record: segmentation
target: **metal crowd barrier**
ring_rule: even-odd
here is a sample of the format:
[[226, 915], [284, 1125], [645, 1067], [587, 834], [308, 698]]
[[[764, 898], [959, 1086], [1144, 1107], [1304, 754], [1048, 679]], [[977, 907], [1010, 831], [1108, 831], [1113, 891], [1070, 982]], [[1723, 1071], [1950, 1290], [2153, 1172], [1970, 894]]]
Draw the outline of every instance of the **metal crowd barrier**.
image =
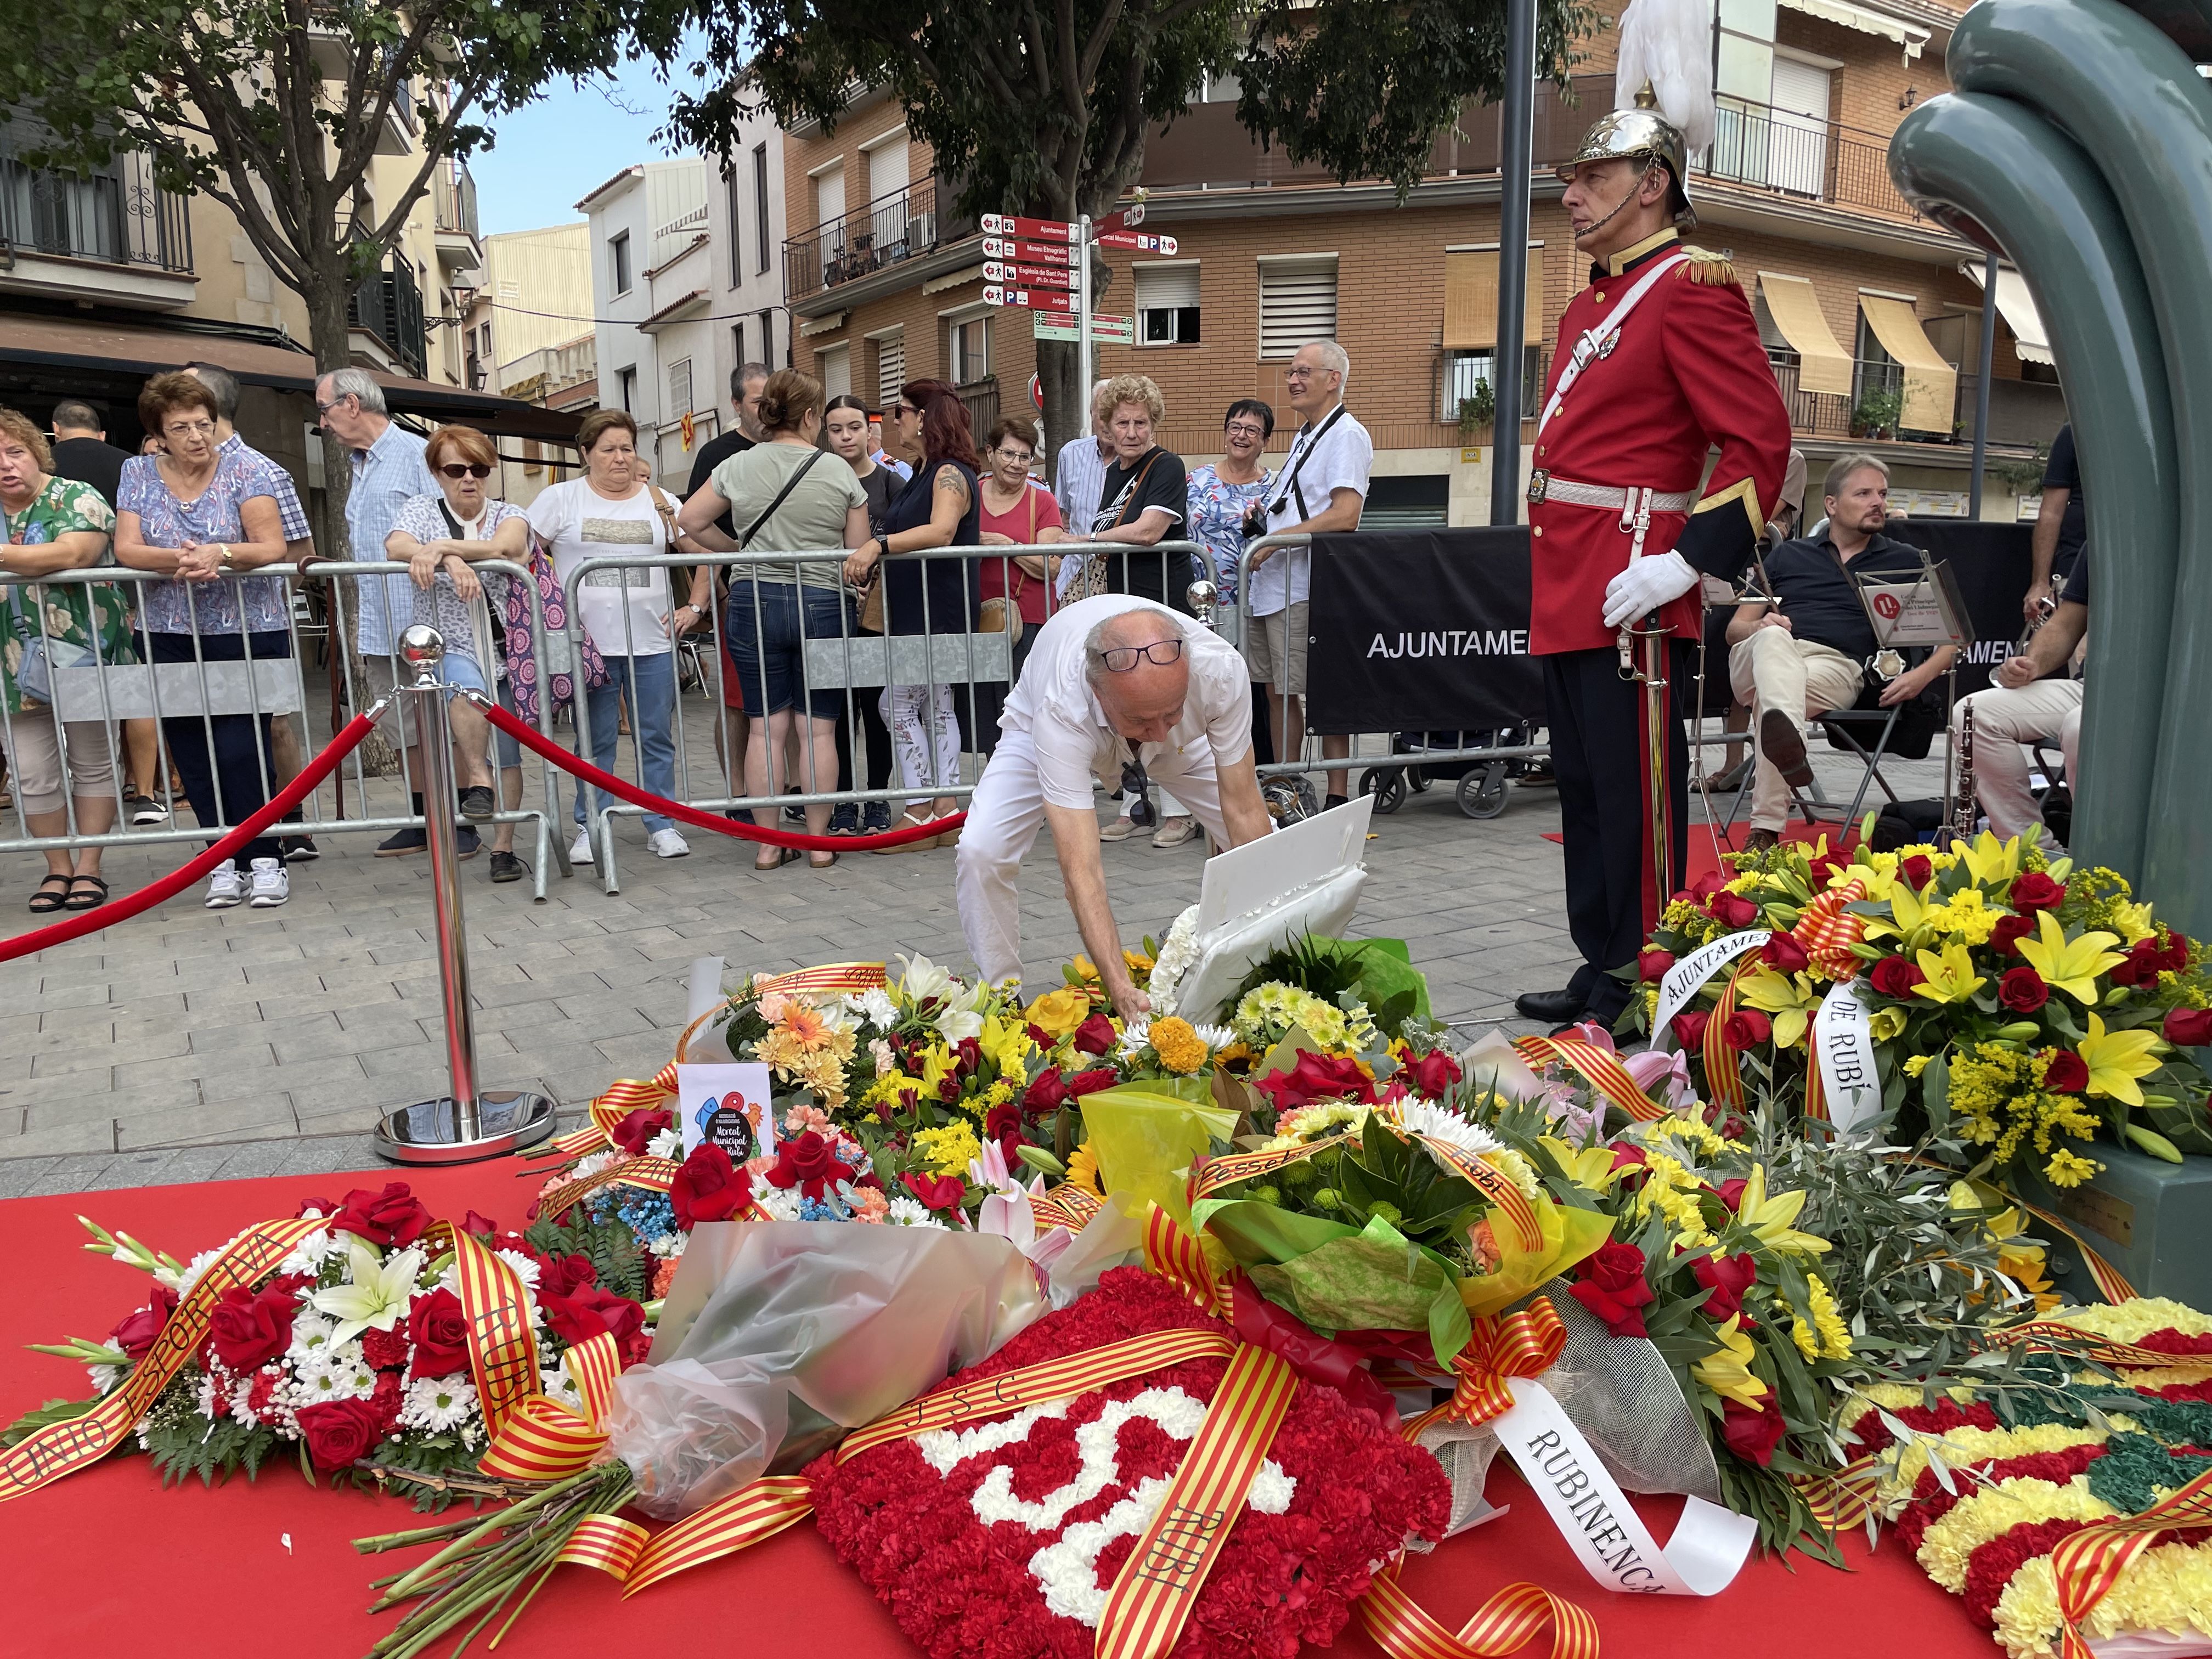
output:
[[[895, 556], [886, 562], [921, 573], [922, 633], [876, 634], [860, 627], [863, 596], [843, 584], [844, 550], [790, 552], [763, 550], [694, 557], [678, 553], [602, 555], [580, 561], [566, 578], [570, 637], [579, 657], [586, 633], [583, 599], [587, 589], [653, 590], [654, 570], [727, 569], [734, 584], [755, 581], [751, 620], [755, 661], [765, 660], [767, 631], [757, 568], [778, 565], [835, 571], [840, 599], [837, 634], [806, 637], [794, 708], [817, 695], [835, 693], [855, 770], [892, 774], [879, 784], [842, 776], [823, 783], [810, 743], [800, 741], [799, 765], [788, 765], [789, 755], [771, 756], [770, 782], [781, 773], [801, 786], [796, 790], [747, 793], [725, 710], [724, 679], [738, 672], [729, 651], [728, 618], [719, 582], [712, 586], [708, 624], [696, 630], [701, 684], [716, 723], [720, 777], [694, 782], [680, 672], [672, 717], [670, 787], [659, 787], [645, 775], [639, 711], [631, 710], [630, 776], [641, 786], [699, 810], [727, 812], [966, 799], [996, 738], [997, 714], [1033, 639], [1036, 624], [1026, 624], [1021, 646], [1010, 646], [1005, 633], [979, 631], [974, 605], [959, 629], [929, 633], [940, 620], [929, 599], [928, 568], [951, 562], [978, 567], [965, 586], [973, 601], [982, 566], [1030, 556], [1051, 561], [1077, 556], [1120, 561], [1129, 586], [1173, 593], [1170, 602], [1187, 609], [1189, 574], [1175, 580], [1171, 561], [1210, 576], [1212, 556], [1195, 542], [1163, 542], [1149, 548], [1114, 542], [951, 547]], [[925, 744], [915, 786], [905, 787], [896, 732], [889, 732], [888, 757], [876, 752], [889, 722], [872, 721], [883, 688], [916, 688], [914, 720]], [[606, 891], [620, 890], [611, 823], [616, 815], [645, 816], [644, 809], [617, 801], [601, 810], [586, 789], [584, 823]], [[954, 692], [952, 718], [963, 727], [958, 761], [946, 775], [935, 748], [946, 700], [939, 692]], [[619, 682], [613, 659], [635, 653], [635, 622], [626, 603], [618, 641], [592, 636]], [[598, 752], [587, 714], [577, 720], [577, 750], [605, 770], [617, 771], [617, 756]], [[689, 598], [671, 586], [664, 595], [672, 611]], [[672, 641], [672, 671], [681, 669], [684, 644]], [[1050, 579], [1045, 587], [1048, 617], [1058, 604]], [[889, 623], [904, 628], [908, 620], [895, 605]], [[1158, 561], [1157, 585], [1146, 565]]]
[[[340, 687], [349, 710], [366, 708], [374, 699], [355, 680], [347, 641], [357, 637], [358, 608], [348, 602], [354, 579], [406, 576], [403, 562], [317, 561], [305, 568], [281, 563], [204, 583], [180, 583], [191, 623], [190, 661], [152, 662], [144, 589], [178, 578], [113, 565], [1, 580], [18, 587], [113, 585], [131, 599], [132, 662], [106, 659], [95, 629], [87, 660], [62, 664], [80, 648], [56, 643], [47, 608], [37, 604], [38, 640], [8, 641], [19, 665], [35, 648], [48, 664], [49, 714], [0, 708], [0, 733], [11, 757], [18, 753], [17, 728], [31, 720], [58, 722], [64, 832], [49, 837], [33, 834], [18, 767], [12, 767], [14, 836], [0, 834], [0, 852], [31, 853], [210, 840], [238, 825], [254, 808], [234, 812], [225, 799], [222, 769], [215, 763], [217, 719], [248, 718], [264, 799], [274, 793], [317, 748], [307, 715], [304, 643], [319, 639], [332, 686], [332, 731], [343, 723], [337, 708]], [[301, 803], [299, 817], [272, 827], [271, 838], [424, 828], [423, 815], [369, 812], [371, 780], [357, 750], [336, 775], [329, 800], [319, 787]], [[98, 833], [84, 829], [67, 763], [71, 726], [97, 723], [110, 754], [115, 827]], [[179, 823], [179, 808], [190, 808], [170, 787], [169, 744], [161, 723], [196, 719], [207, 749], [220, 822]], [[208, 656], [210, 644], [239, 636], [199, 626], [205, 598], [226, 587], [243, 624], [247, 583], [274, 582], [282, 595], [283, 629], [256, 630], [236, 659]], [[566, 874], [565, 847], [550, 830], [558, 804], [550, 769], [545, 769], [544, 808], [500, 811], [490, 822], [534, 824], [533, 892], [544, 899], [548, 864], [557, 859]], [[163, 808], [165, 823], [133, 825], [125, 804], [133, 742], [151, 751], [151, 795]], [[480, 576], [520, 578], [532, 608], [532, 651], [540, 687], [545, 686], [543, 606], [528, 571], [506, 561], [487, 560], [472, 565]], [[298, 716], [306, 728], [295, 761], [281, 765], [275, 723]], [[318, 583], [329, 609], [325, 621], [302, 617], [295, 584]], [[348, 773], [364, 815], [343, 817]], [[417, 789], [401, 749], [399, 785], [404, 795]], [[393, 637], [413, 619], [409, 582], [410, 611], [395, 621]], [[550, 709], [541, 697], [540, 728], [550, 731]], [[282, 653], [264, 647], [281, 630]], [[144, 720], [152, 731], [125, 725]]]
[[[1257, 769], [1262, 778], [1285, 780], [1275, 788], [1295, 791], [1297, 809], [1309, 814], [1319, 807], [1310, 779], [1316, 771], [1362, 772], [1356, 788], [1377, 794], [1377, 811], [1394, 811], [1410, 791], [1429, 787], [1418, 775], [1423, 768], [1468, 764], [1455, 792], [1460, 809], [1472, 818], [1493, 817], [1506, 805], [1506, 783], [1513, 763], [1549, 757], [1549, 744], [1504, 744], [1470, 742], [1475, 732], [1458, 732], [1456, 744], [1430, 745], [1430, 729], [1415, 724], [1397, 733], [1355, 734], [1346, 738], [1343, 756], [1328, 754], [1328, 739], [1304, 730], [1304, 698], [1300, 697], [1298, 754]], [[1301, 532], [1257, 537], [1246, 544], [1237, 559], [1236, 603], [1237, 636], [1249, 660], [1255, 620], [1251, 612], [1251, 581], [1255, 554], [1311, 550], [1313, 537]], [[1267, 690], [1275, 732], [1289, 731], [1294, 693], [1275, 691], [1271, 683]], [[1309, 658], [1308, 684], [1328, 669], [1326, 664]], [[1291, 805], [1279, 793], [1271, 802], [1279, 814]], [[1410, 744], [1407, 732], [1420, 741]]]

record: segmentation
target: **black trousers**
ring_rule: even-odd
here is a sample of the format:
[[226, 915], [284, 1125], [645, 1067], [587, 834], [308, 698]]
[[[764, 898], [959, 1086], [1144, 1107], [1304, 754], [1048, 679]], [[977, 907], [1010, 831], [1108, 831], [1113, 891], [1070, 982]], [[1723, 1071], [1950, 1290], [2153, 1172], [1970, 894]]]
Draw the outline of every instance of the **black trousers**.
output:
[[1627, 1005], [1631, 987], [1609, 972], [1633, 962], [1667, 902], [1686, 880], [1688, 760], [1681, 718], [1694, 698], [1694, 646], [1677, 639], [1670, 649], [1665, 725], [1669, 868], [1662, 877], [1653, 870], [1651, 780], [1645, 736], [1646, 701], [1644, 684], [1621, 678], [1618, 652], [1609, 647], [1543, 657], [1552, 756], [1562, 817], [1566, 901], [1571, 935], [1583, 960], [1571, 981], [1595, 1018], [1609, 1026]]
[[[240, 825], [265, 805], [274, 792], [263, 763], [269, 752], [270, 715], [203, 715], [164, 716], [161, 733], [198, 821], [204, 825]], [[209, 663], [244, 661], [249, 639], [252, 658], [260, 659], [289, 657], [290, 638], [283, 629], [251, 634], [204, 634], [198, 640], [199, 660]], [[157, 663], [194, 661], [194, 636], [156, 632], [148, 635], [152, 659]], [[281, 858], [277, 840], [264, 836], [246, 844], [236, 856], [242, 867], [257, 857]]]

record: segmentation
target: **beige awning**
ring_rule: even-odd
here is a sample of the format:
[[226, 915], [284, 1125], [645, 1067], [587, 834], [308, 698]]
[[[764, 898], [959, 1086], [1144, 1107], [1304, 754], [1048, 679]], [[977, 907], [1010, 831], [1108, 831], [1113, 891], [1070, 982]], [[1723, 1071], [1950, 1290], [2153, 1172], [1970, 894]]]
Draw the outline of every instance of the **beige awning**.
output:
[[1781, 7], [1814, 16], [1852, 30], [1888, 39], [1901, 45], [1905, 58], [1917, 58], [1931, 34], [1929, 29], [1843, 0], [1778, 0]]
[[[2017, 270], [2000, 266], [1996, 296], [1998, 311], [2014, 336], [2016, 355], [2024, 362], [2055, 366], [2055, 359], [2048, 342], [2047, 331], [2021, 276]], [[1980, 287], [1984, 285], [1985, 272], [1982, 263], [1963, 263], [1960, 268]]]
[[1923, 331], [1912, 305], [1906, 301], [1862, 292], [1859, 306], [1885, 349], [1904, 368], [1904, 403], [1899, 425], [1906, 428], [1950, 434], [1954, 424], [1957, 371], [1938, 353]]
[[1805, 278], [1760, 270], [1758, 274], [1759, 292], [1776, 325], [1801, 359], [1797, 387], [1802, 392], [1849, 396], [1852, 389], [1853, 360], [1834, 337], [1812, 284]]
[[[1442, 343], [1447, 349], [1495, 349], [1498, 336], [1499, 257], [1496, 251], [1448, 252], [1445, 257], [1445, 288]], [[1542, 341], [1542, 248], [1532, 246], [1528, 252], [1523, 337], [1524, 346]]]

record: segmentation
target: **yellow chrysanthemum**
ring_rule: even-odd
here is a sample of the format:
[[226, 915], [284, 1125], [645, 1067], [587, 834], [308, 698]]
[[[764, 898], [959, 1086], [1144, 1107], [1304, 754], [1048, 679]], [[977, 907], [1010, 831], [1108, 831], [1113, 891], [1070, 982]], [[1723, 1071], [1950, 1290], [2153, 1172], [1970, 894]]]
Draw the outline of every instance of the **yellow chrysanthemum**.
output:
[[1150, 1028], [1150, 1039], [1164, 1068], [1180, 1076], [1194, 1073], [1205, 1065], [1210, 1054], [1206, 1044], [1188, 1021], [1172, 1016], [1153, 1021]]
[[[2133, 1559], [2081, 1625], [2083, 1636], [2100, 1644], [2124, 1632], [2182, 1632], [2201, 1636], [2212, 1622], [2212, 1553], [2186, 1542], [2154, 1546]], [[2026, 1562], [2006, 1587], [1994, 1612], [1995, 1635], [2014, 1659], [2050, 1653], [2057, 1645], [2061, 1622], [2052, 1564], [2047, 1554]]]
[[2081, 1157], [2069, 1150], [2062, 1149], [2051, 1154], [2045, 1168], [2045, 1177], [2055, 1186], [2064, 1188], [2079, 1186], [2099, 1173], [2103, 1167], [2100, 1163]]
[[912, 1139], [914, 1146], [927, 1162], [933, 1173], [942, 1176], [963, 1172], [970, 1161], [980, 1156], [981, 1145], [972, 1127], [964, 1121], [957, 1121], [938, 1127], [918, 1131]]

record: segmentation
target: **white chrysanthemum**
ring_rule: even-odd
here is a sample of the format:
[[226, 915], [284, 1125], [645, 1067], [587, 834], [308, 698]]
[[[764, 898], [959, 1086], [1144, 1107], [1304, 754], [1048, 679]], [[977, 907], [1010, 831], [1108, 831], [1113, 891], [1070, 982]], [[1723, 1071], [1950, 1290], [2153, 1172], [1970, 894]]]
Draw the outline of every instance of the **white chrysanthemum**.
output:
[[1123, 1061], [1133, 1060], [1150, 1042], [1150, 1019], [1140, 1018], [1131, 1022], [1126, 1026], [1118, 1045], [1116, 1057]]
[[572, 1375], [564, 1365], [541, 1369], [541, 1391], [557, 1402], [573, 1407], [581, 1406], [581, 1394]]
[[538, 1284], [540, 1269], [539, 1263], [535, 1258], [518, 1251], [504, 1249], [496, 1252], [500, 1258], [509, 1265], [520, 1277], [526, 1288], [534, 1291]]
[[682, 1258], [688, 1243], [689, 1234], [681, 1231], [672, 1231], [646, 1242], [646, 1249], [658, 1259], [674, 1260]]
[[198, 1280], [229, 1246], [226, 1245], [216, 1249], [204, 1250], [193, 1256], [180, 1272], [172, 1272], [167, 1269], [157, 1269], [154, 1275], [157, 1280], [168, 1285], [177, 1291], [180, 1299], [188, 1295]]
[[202, 1372], [195, 1386], [194, 1404], [197, 1413], [202, 1418], [212, 1421], [216, 1415], [216, 1405], [218, 1395], [227, 1401], [230, 1390], [227, 1385], [219, 1384], [216, 1378], [210, 1373]]
[[1408, 1131], [1434, 1139], [1475, 1156], [1500, 1151], [1504, 1144], [1486, 1129], [1444, 1107], [1418, 1098], [1408, 1098], [1392, 1104], [1398, 1121]]
[[472, 1418], [477, 1412], [477, 1395], [465, 1372], [441, 1378], [418, 1378], [407, 1386], [398, 1417], [399, 1425], [439, 1433], [457, 1427]]
[[611, 1148], [585, 1157], [579, 1161], [572, 1173], [574, 1178], [581, 1181], [626, 1160], [629, 1155], [619, 1148]]
[[335, 1324], [311, 1309], [303, 1307], [295, 1314], [290, 1340], [285, 1357], [295, 1365], [319, 1360], [329, 1351]]
[[324, 1229], [310, 1233], [300, 1241], [278, 1266], [277, 1273], [283, 1275], [318, 1275], [325, 1261], [341, 1248], [330, 1229]]
[[1196, 1036], [1207, 1045], [1210, 1051], [1218, 1052], [1230, 1046], [1235, 1040], [1234, 1033], [1230, 1028], [1217, 1024], [1195, 1024], [1193, 1029]]
[[763, 1183], [754, 1188], [754, 1204], [773, 1220], [797, 1220], [800, 1218], [801, 1196], [797, 1188], [784, 1189]]
[[97, 1364], [88, 1367], [91, 1383], [96, 1395], [104, 1395], [112, 1391], [120, 1383], [126, 1373], [125, 1367], [112, 1364]]
[[896, 1005], [884, 989], [879, 987], [846, 995], [845, 1003], [868, 1024], [879, 1030], [889, 1030], [897, 1024], [898, 1013]]
[[358, 1343], [345, 1343], [295, 1367], [295, 1395], [302, 1406], [368, 1396], [375, 1387], [375, 1371], [366, 1363]]
[[680, 1160], [684, 1157], [680, 1128], [672, 1126], [652, 1137], [647, 1146], [648, 1156]]
[[1176, 1012], [1180, 982], [1195, 963], [1200, 953], [1196, 933], [1198, 906], [1189, 906], [1176, 919], [1158, 951], [1147, 984], [1147, 994], [1156, 1014], [1163, 1017]]
[[252, 1429], [260, 1425], [261, 1419], [250, 1404], [255, 1380], [253, 1374], [237, 1379], [232, 1388], [228, 1401], [230, 1414], [245, 1428]]
[[913, 1197], [902, 1194], [890, 1198], [884, 1222], [890, 1225], [939, 1227], [943, 1224], [928, 1208]]

